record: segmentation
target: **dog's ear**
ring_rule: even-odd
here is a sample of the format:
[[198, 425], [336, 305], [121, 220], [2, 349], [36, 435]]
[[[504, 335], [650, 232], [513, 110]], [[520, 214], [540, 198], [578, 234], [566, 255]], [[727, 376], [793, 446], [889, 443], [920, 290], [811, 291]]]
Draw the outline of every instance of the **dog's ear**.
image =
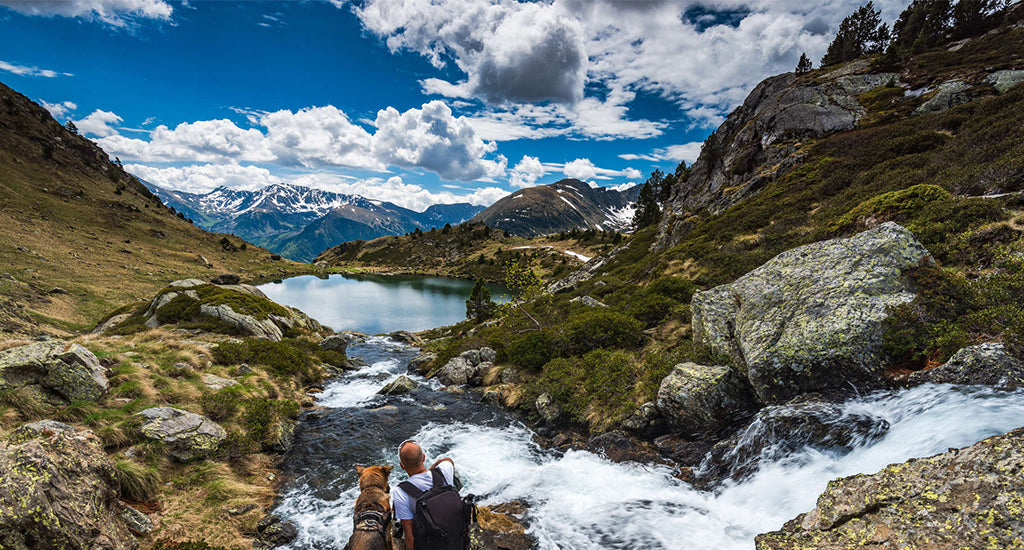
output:
[[366, 468], [363, 466], [359, 465], [355, 465], [355, 469], [358, 475], [362, 475], [363, 472]]
[[384, 471], [385, 477], [388, 477], [392, 470], [393, 470], [393, 466], [381, 466], [381, 469]]

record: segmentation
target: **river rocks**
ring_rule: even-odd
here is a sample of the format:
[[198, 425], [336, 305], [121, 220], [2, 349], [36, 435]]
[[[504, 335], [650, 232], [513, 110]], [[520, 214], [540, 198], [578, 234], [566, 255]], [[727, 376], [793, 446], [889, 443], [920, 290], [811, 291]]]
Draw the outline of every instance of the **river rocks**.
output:
[[236, 285], [240, 283], [241, 277], [237, 275], [233, 274], [222, 274], [210, 280], [210, 282], [217, 285]]
[[437, 354], [430, 352], [423, 352], [418, 355], [409, 362], [407, 370], [410, 372], [416, 373], [424, 376], [429, 371], [430, 367], [437, 358]]
[[622, 422], [622, 428], [629, 432], [645, 438], [654, 438], [664, 433], [666, 429], [666, 423], [665, 418], [661, 411], [655, 403], [651, 402], [643, 403], [629, 418]]
[[1007, 434], [986, 439], [970, 447], [890, 466], [875, 474], [854, 476], [831, 481], [814, 509], [788, 522], [780, 530], [757, 536], [756, 543], [757, 550], [781, 550], [813, 548], [846, 548], [870, 546], [876, 548], [1019, 548], [1024, 537], [1024, 528], [1021, 523], [1024, 492], [1024, 429], [1017, 429]]
[[986, 343], [961, 349], [944, 364], [938, 367], [913, 373], [909, 379], [911, 384], [918, 384], [927, 382], [938, 383], [987, 385], [1007, 389], [1024, 387], [1024, 363], [1008, 354], [1002, 343]]
[[464, 385], [475, 379], [478, 385], [482, 380], [478, 378], [479, 371], [493, 366], [492, 362], [497, 353], [492, 349], [485, 347], [480, 349], [466, 351], [448, 361], [437, 373], [437, 379], [446, 385]]
[[237, 381], [232, 379], [224, 378], [208, 373], [203, 373], [201, 377], [202, 382], [208, 387], [214, 390], [219, 390], [224, 388], [238, 385]]
[[536, 400], [534, 406], [537, 412], [546, 424], [553, 424], [561, 418], [562, 412], [553, 397], [547, 393], [542, 393]]
[[709, 435], [749, 415], [756, 407], [752, 390], [744, 377], [734, 369], [724, 366], [703, 366], [691, 362], [676, 365], [671, 373], [662, 380], [658, 393], [657, 407], [670, 427], [689, 435]]
[[616, 463], [629, 461], [642, 463], [651, 462], [657, 459], [658, 453], [648, 446], [632, 438], [620, 431], [611, 431], [592, 437], [587, 443], [586, 447], [588, 451], [605, 456], [609, 460]]
[[34, 550], [40, 548], [58, 548], [72, 550], [135, 550], [138, 545], [120, 517], [117, 482], [114, 476], [114, 466], [103, 450], [101, 443], [90, 431], [66, 432], [26, 440], [19, 443], [0, 443], [0, 548], [12, 550]]
[[284, 520], [279, 516], [275, 514], [269, 514], [260, 520], [256, 527], [257, 537], [253, 544], [254, 550], [261, 548], [272, 548], [285, 545], [295, 540], [298, 536], [298, 530], [294, 523]]
[[491, 385], [484, 389], [481, 396], [481, 401], [494, 406], [506, 406], [509, 402], [513, 394], [513, 388], [511, 384], [498, 384], [496, 385]]
[[393, 340], [414, 346], [420, 347], [423, 345], [423, 341], [420, 337], [413, 333], [408, 331], [401, 330], [389, 333], [388, 336]]
[[759, 411], [751, 423], [736, 435], [716, 444], [701, 465], [700, 476], [704, 484], [713, 484], [727, 478], [740, 480], [755, 472], [761, 461], [779, 459], [806, 447], [829, 451], [848, 452], [855, 447], [878, 439], [887, 433], [889, 426], [886, 420], [861, 412], [847, 412], [838, 404], [818, 400], [815, 396], [804, 396], [784, 405], [768, 406]]
[[694, 294], [692, 303], [694, 340], [716, 352], [733, 356], [737, 369], [746, 376], [762, 403], [779, 403], [800, 394], [827, 388], [847, 389], [881, 386], [885, 359], [880, 340], [889, 308], [913, 301], [914, 295], [903, 275], [906, 270], [934, 260], [909, 231], [890, 221], [852, 237], [814, 243], [784, 252], [732, 283]]
[[349, 342], [346, 336], [338, 334], [334, 334], [323, 339], [320, 343], [320, 347], [325, 350], [334, 351], [345, 353]]
[[377, 393], [383, 395], [402, 395], [415, 390], [419, 386], [416, 382], [404, 375], [401, 375], [378, 391]]
[[34, 343], [0, 352], [0, 388], [29, 386], [44, 400], [52, 404], [65, 404], [72, 401], [96, 401], [107, 391], [108, 383], [104, 370], [96, 356], [82, 345], [55, 340]]
[[479, 507], [478, 520], [476, 524], [471, 525], [469, 546], [470, 550], [529, 550], [535, 548], [536, 544], [533, 538], [526, 534], [526, 518], [528, 510], [526, 503], [514, 502]]
[[166, 443], [171, 457], [181, 462], [187, 462], [194, 459], [208, 456], [217, 449], [218, 445], [226, 436], [225, 430], [218, 424], [203, 416], [171, 407], [155, 407], [136, 413], [145, 420], [140, 427], [141, 433], [146, 437]]
[[990, 74], [983, 80], [987, 83], [992, 85], [1000, 94], [1004, 93], [1014, 86], [1024, 81], [1024, 70], [1001, 70]]

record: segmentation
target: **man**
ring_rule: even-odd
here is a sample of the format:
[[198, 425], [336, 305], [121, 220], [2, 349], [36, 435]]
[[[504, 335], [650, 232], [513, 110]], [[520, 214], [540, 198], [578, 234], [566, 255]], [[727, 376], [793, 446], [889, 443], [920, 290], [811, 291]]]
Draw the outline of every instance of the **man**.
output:
[[[443, 474], [445, 481], [449, 484], [454, 484], [454, 464], [452, 459], [446, 457], [436, 460], [429, 469], [424, 467], [425, 455], [420, 445], [414, 441], [408, 439], [399, 446], [400, 467], [409, 475], [408, 481], [414, 486], [425, 492], [433, 487], [433, 477], [430, 470], [437, 469]], [[409, 496], [400, 486], [393, 491], [394, 508], [396, 516], [400, 521], [404, 532], [405, 550], [415, 550], [415, 544], [413, 529], [413, 522], [416, 500]]]

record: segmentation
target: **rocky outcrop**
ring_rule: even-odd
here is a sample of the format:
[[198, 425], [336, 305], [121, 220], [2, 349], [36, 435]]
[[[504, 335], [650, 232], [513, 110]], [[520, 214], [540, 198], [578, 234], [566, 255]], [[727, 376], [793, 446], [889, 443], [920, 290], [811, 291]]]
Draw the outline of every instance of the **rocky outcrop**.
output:
[[605, 308], [609, 306], [592, 297], [588, 295], [587, 296], [577, 297], [570, 300], [570, 302], [575, 303], [580, 303], [583, 305], [590, 307], [600, 307]]
[[283, 519], [279, 516], [275, 514], [269, 514], [259, 521], [256, 527], [257, 536], [253, 544], [253, 550], [274, 548], [285, 545], [295, 540], [298, 536], [298, 530], [294, 523]]
[[46, 434], [16, 442], [0, 443], [0, 548], [11, 550], [33, 550], [41, 548], [58, 548], [72, 550], [134, 550], [138, 545], [120, 517], [121, 507], [118, 500], [118, 485], [114, 475], [114, 466], [104, 452], [100, 441], [89, 431], [71, 431]]
[[423, 340], [415, 334], [411, 332], [403, 330], [395, 331], [388, 334], [388, 337], [395, 341], [414, 346], [421, 347], [423, 344]]
[[915, 115], [919, 115], [942, 112], [956, 106], [971, 101], [968, 92], [971, 86], [967, 83], [960, 80], [953, 80], [939, 85], [931, 97], [917, 108], [914, 112]]
[[204, 416], [170, 407], [155, 407], [136, 413], [145, 420], [140, 427], [141, 433], [147, 437], [167, 444], [169, 456], [181, 462], [187, 462], [191, 460], [208, 456], [214, 452], [220, 443], [226, 436], [226, 432], [221, 426]]
[[437, 359], [437, 354], [430, 352], [422, 352], [410, 361], [407, 368], [408, 372], [416, 373], [424, 376], [429, 370], [431, 364]]
[[934, 261], [926, 249], [904, 228], [890, 221], [852, 237], [810, 244], [784, 252], [733, 283], [695, 294], [692, 301], [694, 342], [710, 347], [714, 352], [731, 355], [736, 367], [748, 380], [763, 403], [780, 403], [800, 394], [829, 388], [844, 389], [881, 386], [885, 360], [881, 344], [883, 324], [891, 307], [910, 302], [915, 296], [903, 275], [909, 269]]
[[240, 331], [244, 334], [257, 338], [273, 341], [279, 341], [284, 337], [281, 328], [270, 319], [258, 319], [253, 316], [235, 312], [231, 306], [226, 304], [216, 305], [202, 304], [199, 311], [202, 316], [222, 322]]
[[597, 435], [588, 440], [586, 447], [588, 451], [602, 455], [612, 462], [620, 463], [628, 461], [642, 463], [654, 462], [658, 457], [657, 451], [649, 445], [633, 438], [620, 431], [612, 431]]
[[987, 439], [970, 447], [890, 466], [875, 474], [854, 476], [831, 481], [814, 509], [791, 520], [781, 530], [757, 536], [756, 543], [757, 550], [781, 550], [815, 548], [848, 548], [869, 546], [876, 548], [1020, 548], [1024, 535], [1021, 519], [1024, 514], [1024, 478], [1020, 474], [1024, 467], [1024, 428]]
[[388, 384], [378, 391], [378, 394], [385, 395], [402, 395], [415, 390], [419, 386], [416, 382], [404, 375], [400, 375], [400, 376]]
[[469, 546], [470, 550], [529, 550], [536, 547], [536, 542], [527, 532], [526, 518], [528, 514], [528, 506], [520, 502], [512, 502], [479, 507], [477, 523], [471, 525]]
[[485, 347], [478, 350], [472, 350], [466, 351], [448, 361], [437, 373], [438, 380], [445, 385], [465, 385], [477, 378], [481, 370], [485, 370], [493, 366], [493, 362], [497, 353], [491, 348]]
[[346, 352], [349, 342], [348, 338], [344, 335], [340, 334], [333, 334], [323, 339], [320, 343], [320, 348], [331, 351], [337, 351], [342, 353]]
[[1007, 353], [1002, 343], [987, 343], [960, 349], [944, 365], [911, 374], [909, 379], [911, 384], [918, 384], [927, 382], [938, 383], [986, 385], [1006, 389], [1024, 387], [1024, 363]]
[[657, 249], [666, 249], [677, 243], [692, 225], [686, 217], [707, 208], [711, 213], [718, 213], [753, 194], [800, 162], [799, 140], [819, 137], [836, 132], [854, 129], [868, 111], [857, 100], [858, 95], [899, 80], [899, 75], [891, 73], [865, 74], [870, 65], [856, 60], [820, 78], [808, 78], [789, 73], [771, 77], [758, 84], [740, 107], [736, 108], [706, 142], [685, 183], [674, 188], [659, 230]]
[[95, 401], [104, 395], [108, 388], [108, 381], [97, 357], [82, 345], [54, 340], [34, 343], [4, 351], [0, 355], [0, 388], [27, 386], [43, 400], [52, 404], [66, 404], [73, 401]]
[[987, 83], [993, 86], [1000, 94], [1004, 93], [1014, 86], [1024, 81], [1024, 70], [1001, 70], [990, 74], [983, 80]]
[[741, 373], [727, 366], [707, 366], [691, 363], [678, 364], [663, 380], [658, 391], [657, 407], [671, 428], [691, 436], [709, 435], [751, 414], [756, 408], [756, 401], [751, 387]]

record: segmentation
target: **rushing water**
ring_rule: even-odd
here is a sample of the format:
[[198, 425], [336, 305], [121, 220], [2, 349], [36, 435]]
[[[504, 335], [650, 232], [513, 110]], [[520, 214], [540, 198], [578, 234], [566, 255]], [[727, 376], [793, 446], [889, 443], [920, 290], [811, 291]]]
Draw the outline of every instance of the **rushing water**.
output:
[[795, 515], [810, 510], [830, 479], [854, 474], [875, 472], [890, 463], [935, 454], [1017, 428], [1024, 417], [1024, 392], [1001, 392], [985, 388], [929, 385], [902, 391], [877, 393], [847, 401], [844, 411], [886, 419], [891, 427], [882, 438], [844, 453], [804, 448], [764, 463], [755, 474], [741, 482], [730, 482], [714, 492], [697, 491], [674, 477], [668, 467], [633, 464], [615, 464], [586, 451], [551, 452], [537, 447], [529, 430], [503, 412], [480, 403], [473, 393], [453, 396], [428, 383], [410, 395], [398, 397], [375, 396], [376, 390], [402, 372], [415, 350], [379, 337], [350, 348], [350, 354], [364, 356], [372, 366], [332, 383], [320, 396], [320, 404], [329, 408], [305, 419], [283, 468], [291, 480], [276, 511], [298, 524], [301, 533], [293, 548], [342, 549], [350, 535], [353, 505], [358, 492], [353, 464], [394, 464], [392, 486], [404, 478], [395, 458], [397, 443], [412, 436], [423, 444], [429, 459], [451, 455], [465, 484], [464, 491], [484, 496], [484, 504], [520, 500], [530, 504], [529, 531], [544, 549], [693, 549], [752, 548], [755, 534], [777, 529]]
[[[299, 276], [260, 286], [261, 290], [273, 301], [295, 307], [335, 330], [353, 330], [373, 334], [402, 330], [417, 331], [463, 321], [466, 316], [466, 301], [475, 282], [461, 279], [416, 276], [348, 275], [332, 275], [326, 278], [311, 276]], [[498, 285], [488, 285], [494, 299], [499, 302], [506, 289]]]

